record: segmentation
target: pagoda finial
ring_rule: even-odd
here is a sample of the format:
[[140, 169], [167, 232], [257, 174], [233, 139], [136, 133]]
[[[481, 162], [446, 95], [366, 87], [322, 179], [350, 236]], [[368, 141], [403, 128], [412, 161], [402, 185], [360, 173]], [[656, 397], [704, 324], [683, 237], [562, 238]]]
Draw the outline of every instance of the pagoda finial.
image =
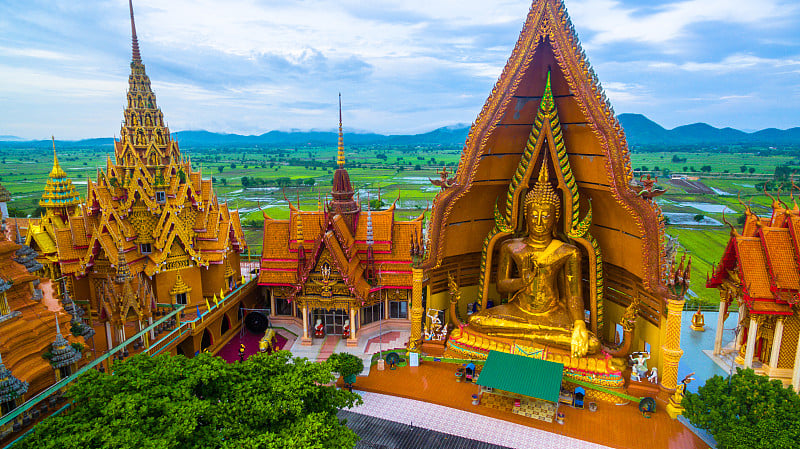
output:
[[339, 117], [338, 140], [338, 144], [337, 163], [339, 168], [343, 168], [345, 164], [345, 159], [343, 142], [342, 119], [341, 94], [339, 92]]
[[59, 162], [57, 158], [55, 143], [54, 136], [51, 136], [53, 151], [54, 160], [53, 161], [53, 167], [50, 173], [50, 178], [65, 178], [66, 174], [60, 166]]
[[56, 331], [57, 335], [61, 335], [60, 326], [58, 318], [58, 314], [56, 311], [55, 315]]
[[138, 41], [135, 25], [133, 8], [132, 4], [132, 0], [129, 0], [130, 17], [131, 21], [132, 39], [132, 61], [138, 63], [142, 63], [141, 59]]

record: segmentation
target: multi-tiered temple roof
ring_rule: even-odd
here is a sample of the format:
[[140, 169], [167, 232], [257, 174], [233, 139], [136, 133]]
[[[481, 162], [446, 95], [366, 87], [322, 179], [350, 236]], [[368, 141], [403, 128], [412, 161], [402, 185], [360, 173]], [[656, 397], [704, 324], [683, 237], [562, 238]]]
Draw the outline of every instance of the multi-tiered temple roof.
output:
[[795, 202], [791, 208], [777, 200], [773, 200], [771, 216], [760, 217], [753, 213], [749, 206], [745, 207], [746, 221], [740, 233], [731, 226], [731, 236], [719, 265], [715, 267], [706, 287], [716, 288], [728, 281], [732, 281], [741, 287], [741, 298], [746, 305], [749, 313], [757, 315], [793, 315], [792, 305], [797, 304], [800, 291], [800, 222], [800, 209]]
[[313, 211], [304, 211], [289, 202], [290, 216], [288, 220], [271, 219], [265, 215], [261, 267], [259, 284], [266, 286], [285, 286], [291, 289], [290, 298], [306, 295], [310, 298], [318, 296], [315, 273], [321, 272], [320, 261], [332, 261], [333, 276], [346, 287], [339, 292], [333, 291], [333, 297], [340, 296], [344, 302], [355, 298], [361, 305], [371, 300], [373, 293], [385, 288], [409, 289], [411, 284], [411, 245], [422, 237], [422, 216], [412, 221], [395, 221], [395, 203], [385, 210], [364, 212], [361, 206], [354, 198], [354, 192], [345, 164], [340, 112], [338, 155], [337, 160], [338, 167], [334, 173], [332, 191], [333, 200]]
[[[156, 300], [169, 303], [168, 292], [174, 282], [175, 273], [170, 275], [169, 285], [142, 285], [141, 276], [152, 277], [161, 272], [226, 264], [230, 254], [244, 251], [246, 246], [237, 211], [233, 211], [214, 194], [211, 179], [203, 179], [201, 171], [192, 169], [190, 161], [182, 156], [177, 143], [171, 137], [142, 62], [131, 4], [132, 58], [126, 104], [119, 140], [114, 141], [114, 161], [108, 157], [104, 171], [99, 169], [95, 180], [88, 180], [85, 203], [78, 205], [70, 204], [63, 214], [48, 213], [39, 224], [30, 225], [28, 237], [47, 261], [57, 266], [52, 275], [70, 275], [77, 279], [89, 276], [100, 280], [88, 287], [91, 296], [114, 297], [113, 304], [99, 305], [100, 314], [125, 315], [132, 307], [140, 318], [148, 315]], [[65, 179], [56, 159], [51, 179]], [[220, 271], [220, 282], [214, 282], [216, 292], [225, 284]], [[122, 270], [126, 271], [122, 281], [118, 274]]]

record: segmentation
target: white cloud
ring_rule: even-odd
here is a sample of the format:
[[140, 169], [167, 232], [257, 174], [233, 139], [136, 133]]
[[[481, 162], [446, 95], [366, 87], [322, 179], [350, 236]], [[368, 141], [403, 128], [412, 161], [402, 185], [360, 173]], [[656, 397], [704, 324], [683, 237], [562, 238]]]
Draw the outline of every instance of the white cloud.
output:
[[739, 71], [756, 67], [767, 67], [771, 68], [792, 67], [796, 67], [800, 66], [800, 56], [796, 56], [791, 58], [766, 58], [748, 54], [737, 53], [737, 54], [730, 55], [719, 61], [713, 62], [694, 62], [692, 61], [680, 63], [662, 62], [651, 62], [647, 64], [648, 68], [659, 70], [681, 70], [689, 72], [703, 72], [726, 73]]
[[[658, 6], [645, 2], [646, 7], [638, 8], [624, 7], [619, 0], [579, 0], [568, 3], [569, 14], [579, 30], [591, 30], [595, 34], [585, 42], [591, 46], [599, 46], [617, 42], [637, 42], [656, 45], [671, 42], [686, 36], [686, 32], [689, 27], [698, 23], [711, 22], [742, 24], [760, 28], [775, 26], [775, 21], [786, 17], [790, 12], [798, 10], [796, 5], [776, 0], [690, 0], [668, 3]], [[668, 51], [668, 46], [662, 49]]]

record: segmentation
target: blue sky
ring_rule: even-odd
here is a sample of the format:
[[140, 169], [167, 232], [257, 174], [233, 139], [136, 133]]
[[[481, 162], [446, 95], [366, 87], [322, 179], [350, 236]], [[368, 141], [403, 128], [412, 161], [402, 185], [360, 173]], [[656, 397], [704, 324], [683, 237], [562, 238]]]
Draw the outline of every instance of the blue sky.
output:
[[[337, 92], [342, 91], [345, 127], [387, 133], [415, 133], [475, 119], [512, 49], [531, 3], [527, 0], [405, 0], [401, 1], [251, 0], [136, 0], [134, 6], [142, 57], [171, 130], [203, 129], [256, 135], [274, 129], [333, 129], [336, 125]], [[617, 111], [641, 113], [669, 128], [695, 121], [750, 130], [768, 127], [800, 127], [800, 6], [795, 0], [693, 0], [671, 1], [565, 0], [586, 52]], [[0, 134], [40, 139], [54, 135], [62, 139], [109, 136], [119, 131], [130, 59], [130, 31], [127, 2], [123, 0], [0, 0]]]

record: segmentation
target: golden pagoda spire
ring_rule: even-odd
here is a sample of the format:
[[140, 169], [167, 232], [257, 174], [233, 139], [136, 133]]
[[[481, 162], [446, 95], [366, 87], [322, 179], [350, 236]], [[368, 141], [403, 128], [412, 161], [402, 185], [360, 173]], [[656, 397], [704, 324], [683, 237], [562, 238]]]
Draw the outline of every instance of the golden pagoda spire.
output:
[[339, 93], [339, 116], [338, 139], [338, 144], [337, 163], [339, 168], [343, 168], [345, 164], [345, 158], [343, 142], [342, 119], [341, 97], [341, 93]]
[[51, 136], [52, 142], [54, 160], [52, 169], [49, 176], [52, 178], [66, 178], [66, 172], [61, 168], [57, 158], [55, 143], [54, 136]]
[[132, 62], [142, 63], [141, 59], [135, 25], [133, 8], [132, 4], [132, 0], [129, 0], [130, 18], [131, 22], [132, 36]]
[[63, 208], [74, 207], [80, 204], [80, 197], [66, 173], [61, 167], [58, 161], [55, 146], [55, 141], [53, 136], [51, 136], [53, 144], [53, 152], [54, 158], [53, 167], [49, 175], [45, 189], [41, 199], [38, 204], [45, 208], [49, 213], [52, 208]]

